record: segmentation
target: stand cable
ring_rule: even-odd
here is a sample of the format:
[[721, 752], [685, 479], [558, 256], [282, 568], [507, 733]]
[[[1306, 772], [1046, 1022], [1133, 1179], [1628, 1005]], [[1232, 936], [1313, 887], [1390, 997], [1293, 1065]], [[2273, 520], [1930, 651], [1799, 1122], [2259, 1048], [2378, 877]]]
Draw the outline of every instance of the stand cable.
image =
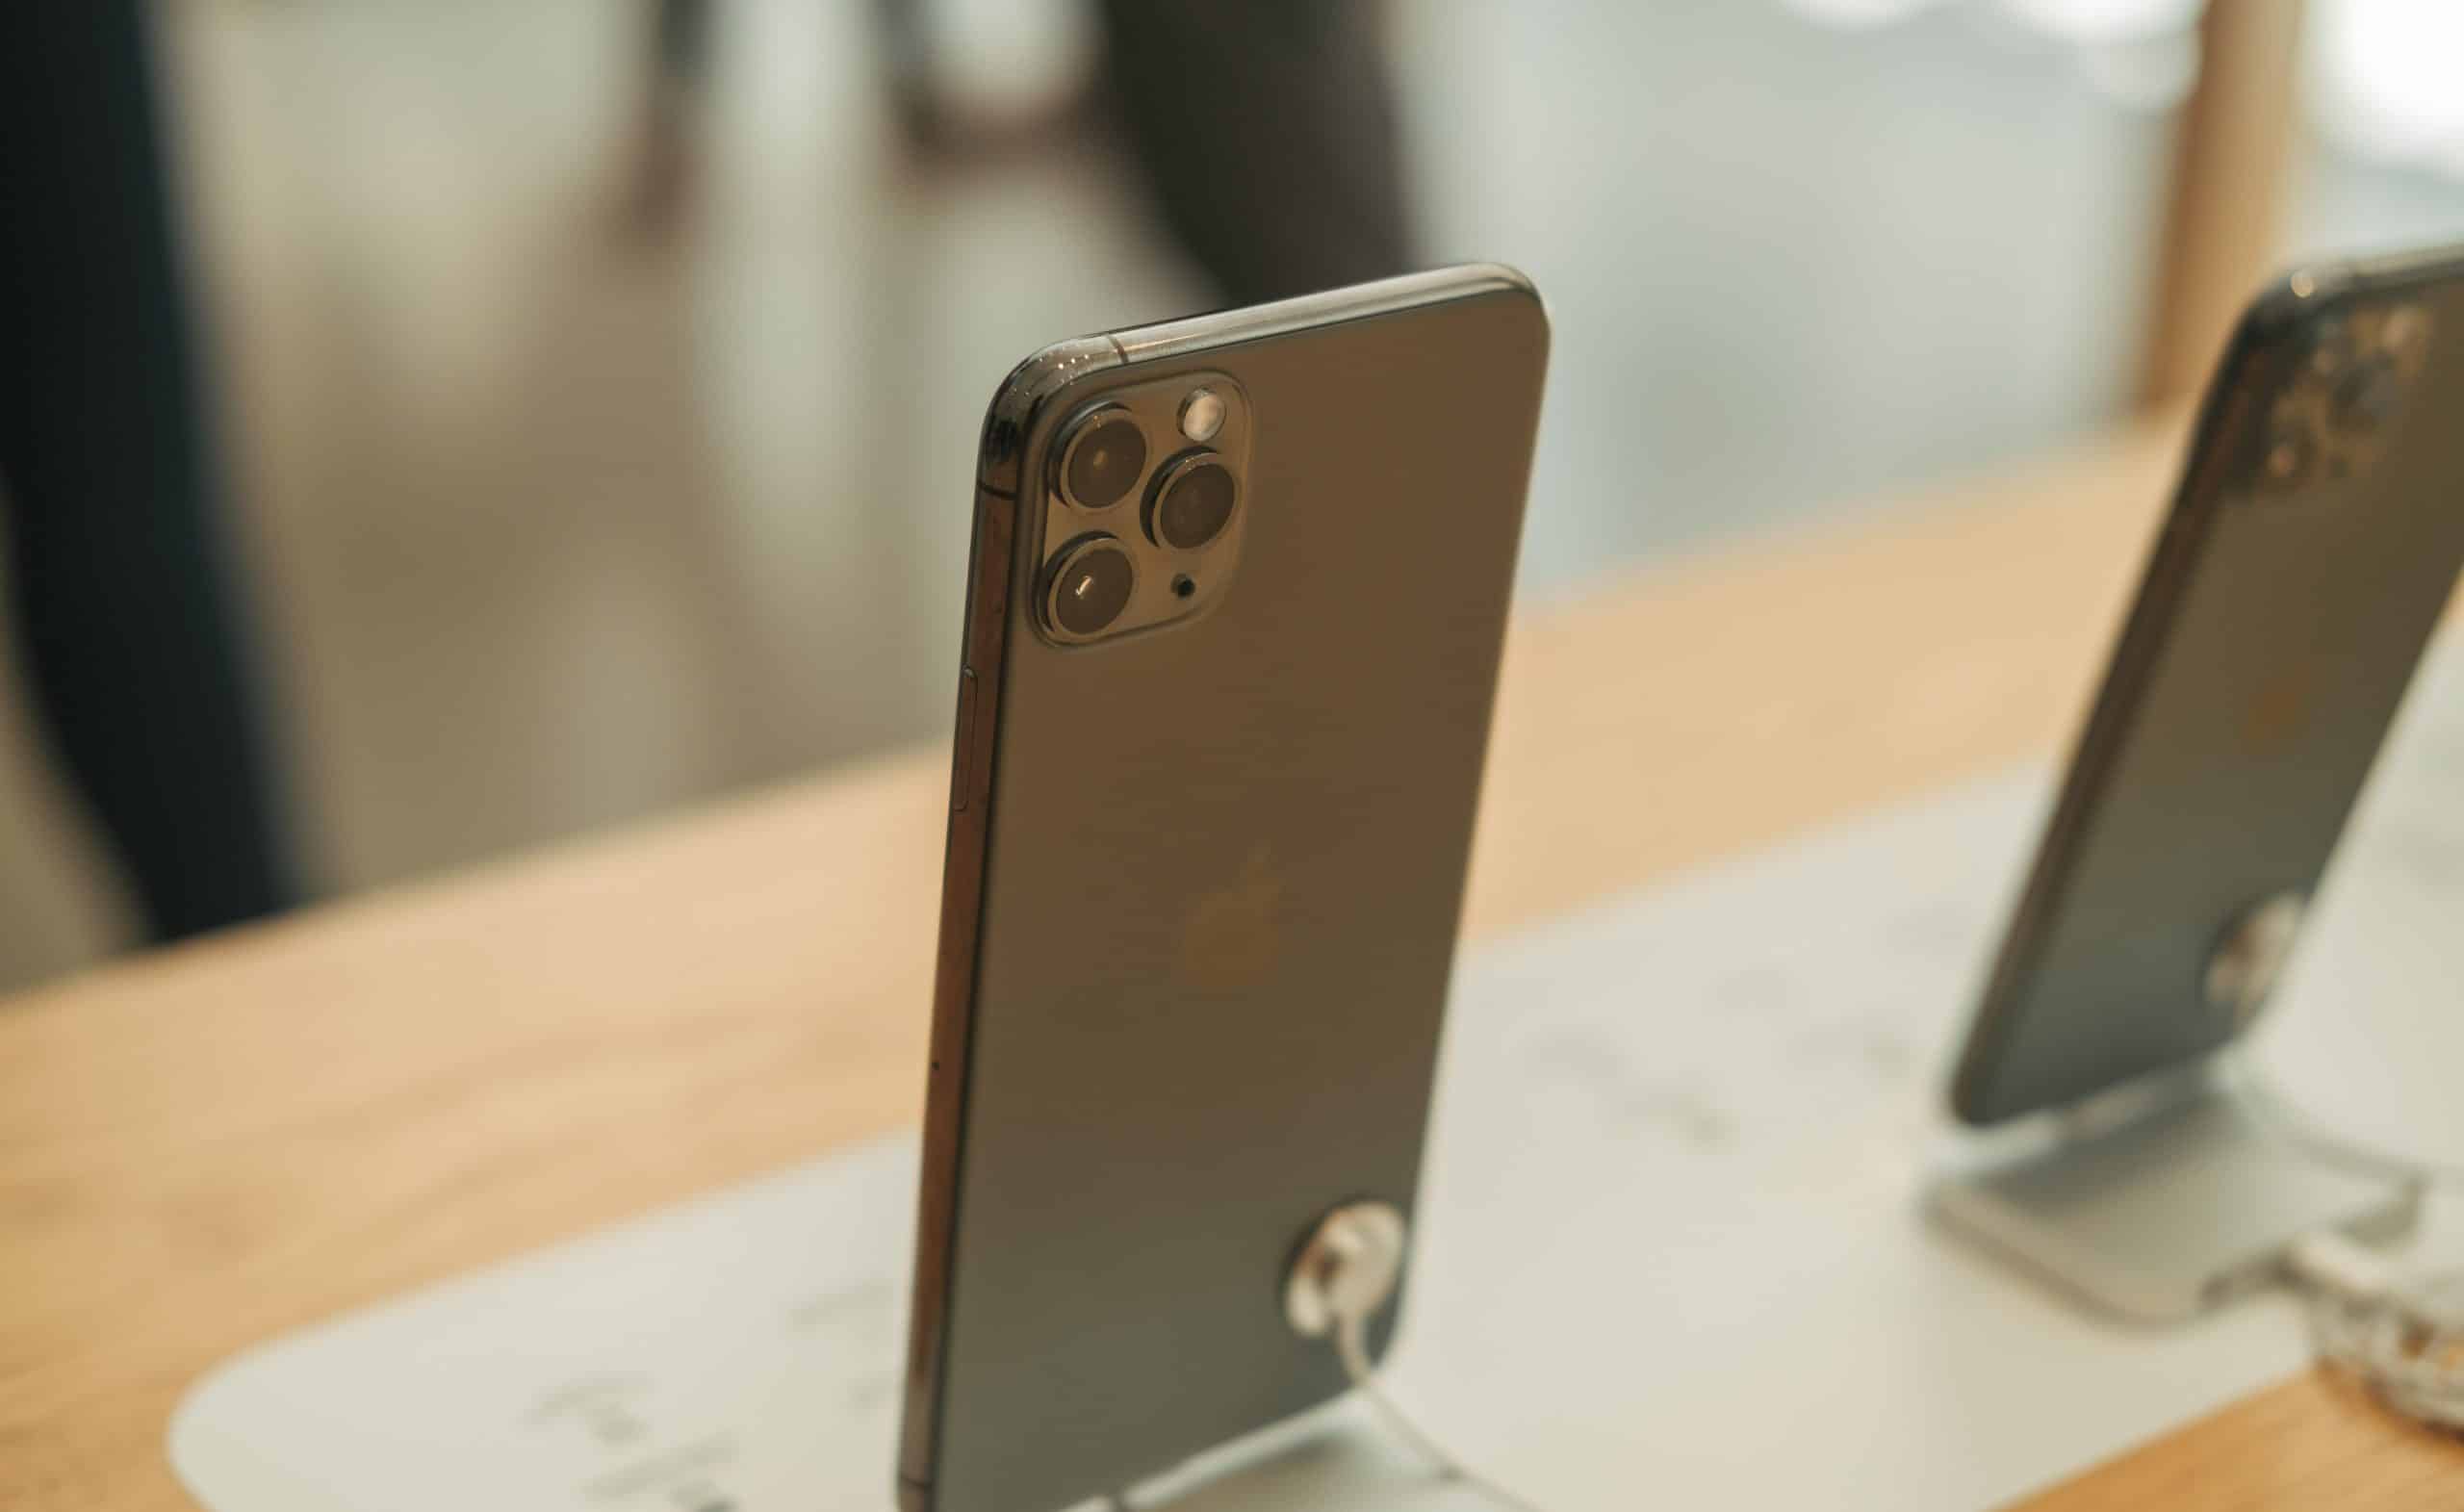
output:
[[[2298, 1240], [2286, 1254], [2282, 1272], [2306, 1305], [2313, 1348], [2321, 1360], [2354, 1379], [2393, 1412], [2442, 1432], [2464, 1435], [2464, 1271], [2406, 1277], [2395, 1265], [2338, 1231], [2321, 1231]], [[2232, 1083], [2244, 1103], [2285, 1140], [2324, 1165], [2423, 1188], [2464, 1186], [2464, 1166], [2399, 1156], [2350, 1140], [2321, 1126], [2243, 1058]]]
[[1457, 1481], [1471, 1487], [1511, 1512], [1540, 1512], [1539, 1506], [1467, 1466], [1417, 1425], [1375, 1381], [1366, 1348], [1366, 1319], [1354, 1317], [1340, 1321], [1333, 1338], [1350, 1386], [1373, 1408], [1392, 1433], [1428, 1462], [1442, 1480]]
[[1539, 1505], [1468, 1467], [1414, 1422], [1377, 1383], [1366, 1345], [1369, 1322], [1390, 1301], [1399, 1278], [1404, 1252], [1404, 1222], [1399, 1211], [1384, 1203], [1361, 1202], [1339, 1208], [1322, 1219], [1296, 1258], [1286, 1287], [1286, 1319], [1302, 1337], [1329, 1339], [1352, 1389], [1369, 1403], [1390, 1431], [1431, 1466], [1439, 1479], [1464, 1484], [1510, 1512], [1541, 1512]]
[[2285, 1272], [2307, 1304], [2313, 1347], [2323, 1361], [2351, 1376], [2392, 1412], [2450, 1434], [2464, 1434], [2464, 1274], [2454, 1273], [2416, 1280], [2401, 1279], [2383, 1259], [2338, 1233], [2321, 1232], [2298, 1241], [2286, 1255]]

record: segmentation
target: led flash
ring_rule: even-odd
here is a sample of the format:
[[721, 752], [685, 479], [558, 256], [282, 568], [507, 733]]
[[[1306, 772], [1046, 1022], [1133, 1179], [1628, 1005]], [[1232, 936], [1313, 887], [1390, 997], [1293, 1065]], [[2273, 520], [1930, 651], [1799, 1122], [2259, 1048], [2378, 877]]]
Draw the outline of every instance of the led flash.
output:
[[1190, 441], [1201, 444], [1211, 441], [1219, 431], [1226, 417], [1227, 405], [1220, 396], [1206, 388], [1197, 388], [1185, 398], [1180, 411], [1180, 429]]

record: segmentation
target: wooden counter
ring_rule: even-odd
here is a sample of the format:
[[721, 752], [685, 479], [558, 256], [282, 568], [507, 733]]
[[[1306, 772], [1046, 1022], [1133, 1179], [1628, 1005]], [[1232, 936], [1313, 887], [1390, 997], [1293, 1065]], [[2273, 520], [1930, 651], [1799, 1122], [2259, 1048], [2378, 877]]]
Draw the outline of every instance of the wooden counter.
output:
[[[770, 1168], [917, 1116], [946, 776], [940, 750], [918, 750], [681, 817], [134, 961], [0, 1003], [0, 1506], [12, 1512], [162, 1512], [190, 1505], [163, 1456], [165, 1421], [181, 1392], [214, 1362], [271, 1334]], [[2174, 432], [2140, 430], [2004, 474], [1599, 584], [1579, 599], [1530, 608], [1513, 631], [1468, 909], [1471, 934], [1487, 936], [1628, 885], [2058, 745], [2075, 719], [2170, 478]], [[2444, 1472], [2464, 1495], [2464, 1451], [2407, 1433], [2302, 1378], [2028, 1505], [2030, 1509], [2429, 1506], [2426, 1479]]]

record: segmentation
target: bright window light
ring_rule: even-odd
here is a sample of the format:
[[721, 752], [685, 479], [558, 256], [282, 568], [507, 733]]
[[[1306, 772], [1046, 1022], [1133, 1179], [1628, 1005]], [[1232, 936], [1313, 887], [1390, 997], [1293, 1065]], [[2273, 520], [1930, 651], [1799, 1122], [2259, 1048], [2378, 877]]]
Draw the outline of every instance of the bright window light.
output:
[[2181, 32], [2194, 24], [2201, 10], [2200, 0], [2003, 0], [2004, 7], [2018, 18], [2041, 30], [2074, 42], [2091, 43], [2125, 41]]
[[1786, 8], [1818, 24], [1844, 30], [1866, 30], [1901, 22], [1940, 4], [1943, 0], [1783, 0]]
[[2363, 156], [2409, 162], [2434, 162], [2464, 172], [2464, 87], [2457, 70], [2464, 62], [2464, 5], [2425, 3], [2421, 0], [2328, 0], [2313, 9], [2312, 101], [2320, 125], [2328, 137]]

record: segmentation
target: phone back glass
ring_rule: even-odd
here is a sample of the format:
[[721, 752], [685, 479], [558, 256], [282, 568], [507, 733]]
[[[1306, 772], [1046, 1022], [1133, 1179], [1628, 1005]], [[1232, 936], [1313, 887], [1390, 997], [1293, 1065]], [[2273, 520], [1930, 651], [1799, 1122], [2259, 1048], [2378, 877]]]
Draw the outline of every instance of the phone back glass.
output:
[[[2452, 253], [2319, 272], [2262, 299], [2236, 337], [2209, 400], [2187, 472], [2068, 777], [1961, 1065], [1952, 1099], [1962, 1117], [1984, 1123], [2060, 1104], [2205, 1056], [2240, 1033], [2240, 1016], [2210, 1002], [2204, 984], [2209, 960], [2241, 911], [2272, 895], [2313, 893], [2464, 560], [2464, 260]], [[2297, 487], [2268, 483], [2269, 450], [2287, 435], [2281, 400], [2339, 332], [2399, 305], [2426, 318], [2426, 338], [2400, 401], [2348, 474], [2309, 459]]]
[[[1527, 288], [1489, 280], [1404, 308], [1224, 343], [1119, 338], [1127, 361], [1087, 372], [1037, 406], [1023, 453], [1001, 668], [987, 783], [982, 901], [954, 1191], [930, 1503], [961, 1512], [1026, 1512], [1107, 1492], [1340, 1393], [1332, 1352], [1285, 1327], [1278, 1290], [1296, 1240], [1331, 1205], [1367, 1195], [1412, 1207], [1546, 358], [1546, 318]], [[1056, 645], [1035, 620], [1040, 504], [1055, 425], [1105, 390], [1180, 372], [1229, 374], [1246, 397], [1252, 424], [1240, 568], [1209, 611], [1177, 626], [1090, 648]]]

